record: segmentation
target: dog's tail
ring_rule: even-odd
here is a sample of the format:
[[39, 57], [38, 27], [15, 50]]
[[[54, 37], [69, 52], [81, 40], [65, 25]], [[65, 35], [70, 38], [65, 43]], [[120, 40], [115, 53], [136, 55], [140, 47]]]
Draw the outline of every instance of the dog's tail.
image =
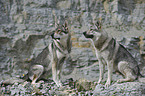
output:
[[145, 76], [140, 73], [139, 72], [139, 77], [138, 78], [139, 82], [145, 83]]
[[145, 77], [140, 77], [138, 78], [139, 82], [145, 83]]
[[141, 61], [142, 60], [140, 63], [141, 63], [139, 67], [139, 77], [138, 78], [139, 82], [141, 82], [145, 83], [145, 74], [142, 75], [140, 72], [142, 71], [140, 70], [144, 70], [145, 65], [144, 67], [145, 63], [142, 63], [145, 61], [142, 57]]
[[15, 78], [9, 78], [11, 79], [3, 80], [2, 84], [7, 85], [11, 85], [15, 83], [21, 83], [25, 81], [26, 80]]

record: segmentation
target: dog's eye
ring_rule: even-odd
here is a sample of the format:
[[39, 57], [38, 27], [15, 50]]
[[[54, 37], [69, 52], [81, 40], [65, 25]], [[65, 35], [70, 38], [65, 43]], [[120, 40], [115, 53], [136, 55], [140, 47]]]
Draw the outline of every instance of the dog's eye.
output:
[[67, 31], [63, 31], [63, 33], [67, 34], [68, 32]]
[[68, 33], [65, 31], [61, 31], [60, 35], [63, 35]]
[[95, 30], [91, 29], [90, 28], [90, 32], [93, 32]]
[[66, 27], [62, 27], [63, 32], [64, 31], [67, 31], [69, 29]]
[[57, 31], [57, 34], [60, 34], [61, 32], [61, 30], [59, 28]]
[[68, 33], [68, 31], [67, 27], [63, 27], [62, 32], [66, 34]]
[[65, 35], [65, 32], [61, 30], [58, 30], [57, 34], [63, 35], [64, 33]]

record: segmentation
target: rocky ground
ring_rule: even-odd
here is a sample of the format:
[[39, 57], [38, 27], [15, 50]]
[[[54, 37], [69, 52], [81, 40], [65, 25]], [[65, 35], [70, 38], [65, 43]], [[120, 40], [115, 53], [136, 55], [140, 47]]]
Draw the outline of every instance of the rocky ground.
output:
[[76, 81], [72, 81], [74, 80], [71, 78], [63, 82], [63, 87], [59, 88], [56, 85], [52, 80], [46, 81], [45, 82], [41, 80], [34, 85], [30, 85], [32, 84], [28, 81], [26, 81], [22, 83], [15, 83], [11, 85], [2, 84], [4, 83], [1, 80], [0, 90], [1, 96], [23, 96], [27, 95], [28, 96], [37, 95], [54, 96], [145, 96], [145, 83], [141, 83], [137, 81], [131, 82], [121, 83], [119, 84], [115, 82], [111, 82], [113, 83], [107, 88], [104, 86], [105, 82], [104, 82], [100, 84], [96, 84], [96, 82], [91, 82], [87, 80], [83, 79], [80, 79]]
[[77, 83], [73, 81], [71, 80], [73, 79], [69, 79], [64, 82], [63, 81], [64, 87], [60, 88], [57, 87], [53, 81], [52, 82], [48, 82], [40, 81], [36, 84], [35, 85], [31, 85], [31, 83], [26, 81], [27, 82], [21, 83], [15, 83], [11, 85], [7, 85], [1, 84], [0, 89], [1, 94], [2, 92], [2, 96], [9, 95], [23, 95], [21, 96], [26, 95], [46, 95], [51, 96], [58, 95], [56, 96], [72, 95], [72, 96], [84, 94], [85, 95], [92, 95], [93, 93], [93, 88], [91, 91], [90, 85], [87, 85], [91, 83], [92, 82], [85, 82], [85, 83], [88, 88], [84, 88], [83, 86], [79, 85], [78, 81]]

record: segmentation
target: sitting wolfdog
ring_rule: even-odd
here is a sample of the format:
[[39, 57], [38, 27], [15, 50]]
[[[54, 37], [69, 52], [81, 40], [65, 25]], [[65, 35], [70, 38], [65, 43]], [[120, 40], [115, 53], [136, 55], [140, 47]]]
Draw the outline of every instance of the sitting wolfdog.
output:
[[133, 81], [134, 80], [141, 76], [141, 73], [140, 75], [138, 64], [134, 57], [127, 51], [125, 47], [120, 44], [117, 43], [115, 39], [114, 39], [105, 32], [101, 30], [101, 26], [99, 22], [98, 22], [91, 27], [89, 31], [83, 33], [85, 37], [90, 39], [91, 40], [96, 51], [96, 55], [98, 59], [99, 63], [100, 74], [98, 83], [100, 83], [102, 81], [104, 73], [105, 65], [107, 65], [108, 73], [108, 77], [107, 81], [105, 85], [107, 88], [111, 83], [112, 75], [112, 71], [114, 70], [119, 72], [120, 73], [127, 78], [123, 79], [119, 79], [117, 82]]
[[61, 26], [59, 24], [57, 27], [55, 31], [52, 35], [51, 34], [53, 40], [51, 44], [42, 51], [37, 57], [37, 58], [34, 59], [30, 67], [28, 72], [28, 76], [27, 76], [31, 81], [32, 79], [32, 83], [33, 85], [36, 81], [37, 80], [41, 78], [41, 77], [45, 77], [42, 75], [48, 75], [50, 71], [49, 70], [51, 66], [52, 72], [52, 76], [54, 81], [59, 88], [60, 86], [61, 88], [62, 84], [60, 80], [60, 76], [61, 68], [64, 62], [68, 57], [70, 52], [71, 52], [71, 34], [68, 29], [66, 21], [65, 24]]

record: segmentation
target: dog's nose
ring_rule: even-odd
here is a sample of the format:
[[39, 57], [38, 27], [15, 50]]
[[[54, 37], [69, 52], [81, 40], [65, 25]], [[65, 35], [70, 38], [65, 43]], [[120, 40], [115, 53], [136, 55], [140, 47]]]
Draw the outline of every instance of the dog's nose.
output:
[[86, 35], [86, 31], [82, 33], [84, 34], [85, 35]]

